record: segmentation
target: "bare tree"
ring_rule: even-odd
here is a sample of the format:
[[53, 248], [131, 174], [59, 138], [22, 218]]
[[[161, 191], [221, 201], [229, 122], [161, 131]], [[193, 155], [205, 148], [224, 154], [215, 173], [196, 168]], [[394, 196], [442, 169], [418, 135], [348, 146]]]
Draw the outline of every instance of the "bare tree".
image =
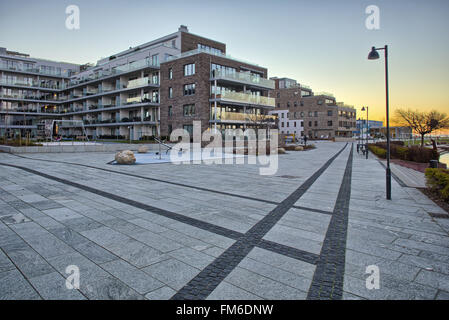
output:
[[441, 113], [437, 111], [433, 110], [428, 112], [422, 112], [417, 110], [405, 109], [397, 109], [395, 112], [396, 117], [396, 121], [398, 124], [411, 127], [413, 131], [421, 135], [421, 146], [425, 145], [424, 144], [424, 137], [425, 135], [440, 129], [445, 129], [449, 128], [449, 119], [445, 113]]

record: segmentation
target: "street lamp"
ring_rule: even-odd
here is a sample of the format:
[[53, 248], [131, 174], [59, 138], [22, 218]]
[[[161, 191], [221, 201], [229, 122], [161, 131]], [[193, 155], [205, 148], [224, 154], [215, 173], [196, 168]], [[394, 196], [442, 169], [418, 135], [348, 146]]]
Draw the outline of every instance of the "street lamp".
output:
[[[367, 114], [366, 123], [367, 132], [365, 149], [366, 153], [366, 159], [368, 159], [368, 151], [369, 135], [369, 125], [368, 110], [368, 106], [366, 106], [366, 110]], [[361, 111], [365, 111], [365, 107], [362, 107]]]
[[390, 157], [390, 138], [389, 115], [389, 97], [388, 74], [388, 46], [386, 45], [382, 48], [378, 48], [372, 47], [372, 48], [368, 56], [368, 60], [374, 60], [379, 59], [379, 55], [378, 50], [384, 50], [385, 64], [385, 73], [386, 95], [386, 122], [387, 148], [386, 157], [387, 161], [386, 176], [386, 196], [387, 200], [391, 200], [391, 180]]

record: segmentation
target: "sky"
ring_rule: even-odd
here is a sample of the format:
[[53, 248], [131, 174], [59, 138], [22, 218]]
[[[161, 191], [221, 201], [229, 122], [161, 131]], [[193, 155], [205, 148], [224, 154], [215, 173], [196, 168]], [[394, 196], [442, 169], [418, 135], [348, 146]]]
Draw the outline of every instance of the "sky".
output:
[[[5, 47], [9, 50], [27, 53], [34, 57], [77, 63], [94, 63], [101, 58], [177, 31], [180, 24], [187, 25], [190, 32], [225, 43], [228, 54], [268, 68], [269, 77], [289, 77], [309, 86], [315, 91], [333, 92], [337, 100], [357, 107], [357, 117], [366, 118], [366, 112], [359, 111], [362, 106], [369, 106], [369, 119], [385, 121], [385, 72], [383, 51], [379, 60], [366, 60], [371, 46], [382, 47], [387, 44], [389, 48], [390, 101], [391, 115], [397, 107], [424, 110], [435, 109], [449, 114], [449, 38], [447, 33], [449, 29], [449, 0], [390, 0], [386, 1], [362, 0], [318, 0], [314, 1], [290, 0], [173, 0], [167, 1], [139, 0], [118, 1], [112, 0], [42, 0], [36, 1], [12, 0], [0, 0], [0, 47]], [[65, 27], [66, 14], [65, 10], [68, 5], [77, 5], [80, 10], [80, 30], [70, 30]], [[364, 12], [368, 5], [376, 5], [379, 9], [379, 30], [366, 29], [365, 22], [369, 15]]]

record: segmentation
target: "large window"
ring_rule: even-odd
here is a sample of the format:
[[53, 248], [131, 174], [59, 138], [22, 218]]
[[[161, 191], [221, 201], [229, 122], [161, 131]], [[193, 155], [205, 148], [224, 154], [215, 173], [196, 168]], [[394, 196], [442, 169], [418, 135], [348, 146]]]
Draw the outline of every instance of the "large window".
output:
[[173, 98], [173, 88], [171, 87], [169, 87], [168, 96], [169, 98]]
[[195, 64], [193, 63], [194, 64], [190, 64], [184, 65], [184, 76], [190, 76], [195, 74]]
[[170, 68], [169, 69], [168, 75], [169, 79], [173, 79], [173, 70], [174, 69]]
[[183, 108], [183, 115], [186, 116], [191, 116], [195, 115], [195, 105], [193, 104], [187, 104], [189, 105], [184, 105]]
[[184, 94], [185, 96], [190, 95], [194, 95], [195, 93], [195, 84], [188, 84], [184, 85]]
[[236, 68], [230, 67], [225, 66], [213, 63], [211, 65], [212, 76], [214, 76], [214, 71], [216, 70], [220, 72], [221, 74], [230, 75], [235, 74], [236, 72]]
[[168, 117], [171, 117], [173, 114], [172, 106], [169, 106], [168, 109]]

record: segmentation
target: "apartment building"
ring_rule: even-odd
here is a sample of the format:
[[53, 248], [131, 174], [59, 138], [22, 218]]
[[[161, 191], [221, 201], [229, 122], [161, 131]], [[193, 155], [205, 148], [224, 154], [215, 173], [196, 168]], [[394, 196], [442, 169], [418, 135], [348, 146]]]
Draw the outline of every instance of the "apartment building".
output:
[[32, 58], [27, 54], [7, 50], [1, 46], [0, 51], [0, 135], [2, 135], [7, 131], [10, 133], [20, 133], [24, 136], [27, 132], [33, 135], [43, 134], [43, 122], [47, 119], [60, 119], [61, 103], [66, 98], [63, 89], [67, 88], [71, 76], [80, 71], [80, 66], [76, 64], [52, 61], [43, 59]]
[[279, 133], [287, 135], [294, 135], [295, 139], [304, 136], [304, 125], [303, 120], [297, 120], [293, 117], [290, 116], [289, 110], [278, 110], [274, 111], [270, 111], [269, 114], [277, 117], [277, 125]]
[[303, 123], [302, 135], [306, 135], [309, 139], [347, 139], [353, 137], [353, 133], [356, 129], [356, 112], [355, 108], [336, 101], [335, 97], [332, 94], [324, 92], [313, 92], [311, 88], [303, 84], [298, 83], [295, 79], [272, 77], [271, 80], [275, 81], [275, 89], [269, 91], [269, 96], [275, 98], [275, 110], [271, 111], [270, 114], [275, 114], [281, 111], [286, 112], [290, 121], [296, 121], [301, 120]]
[[[274, 81], [267, 79], [267, 69], [252, 63], [239, 60], [227, 55], [226, 44], [190, 33], [186, 26], [180, 26], [177, 32], [171, 34], [98, 60], [95, 65], [79, 65], [48, 62], [51, 69], [36, 62], [34, 67], [12, 64], [11, 60], [38, 60], [4, 50], [2, 68], [2, 94], [0, 98], [3, 128], [9, 129], [30, 130], [35, 137], [41, 134], [38, 127], [42, 120], [66, 120], [59, 123], [58, 134], [75, 137], [82, 134], [81, 121], [90, 138], [124, 138], [139, 139], [150, 136], [169, 136], [173, 129], [182, 128], [192, 132], [194, 120], [202, 120], [202, 130], [213, 129], [222, 132], [228, 128], [240, 128], [255, 127], [274, 123], [274, 117], [266, 114], [274, 108], [274, 99], [267, 96], [270, 89], [274, 89]], [[28, 95], [18, 91], [10, 95], [8, 90], [12, 81], [16, 87], [24, 81], [20, 74], [32, 75], [38, 66], [40, 73], [26, 83], [41, 85], [35, 89], [38, 99], [36, 105], [28, 104]], [[9, 103], [10, 98], [16, 99], [14, 104]], [[43, 77], [43, 71], [51, 73]], [[28, 115], [30, 107], [33, 113]], [[23, 116], [26, 122], [20, 121]]]

